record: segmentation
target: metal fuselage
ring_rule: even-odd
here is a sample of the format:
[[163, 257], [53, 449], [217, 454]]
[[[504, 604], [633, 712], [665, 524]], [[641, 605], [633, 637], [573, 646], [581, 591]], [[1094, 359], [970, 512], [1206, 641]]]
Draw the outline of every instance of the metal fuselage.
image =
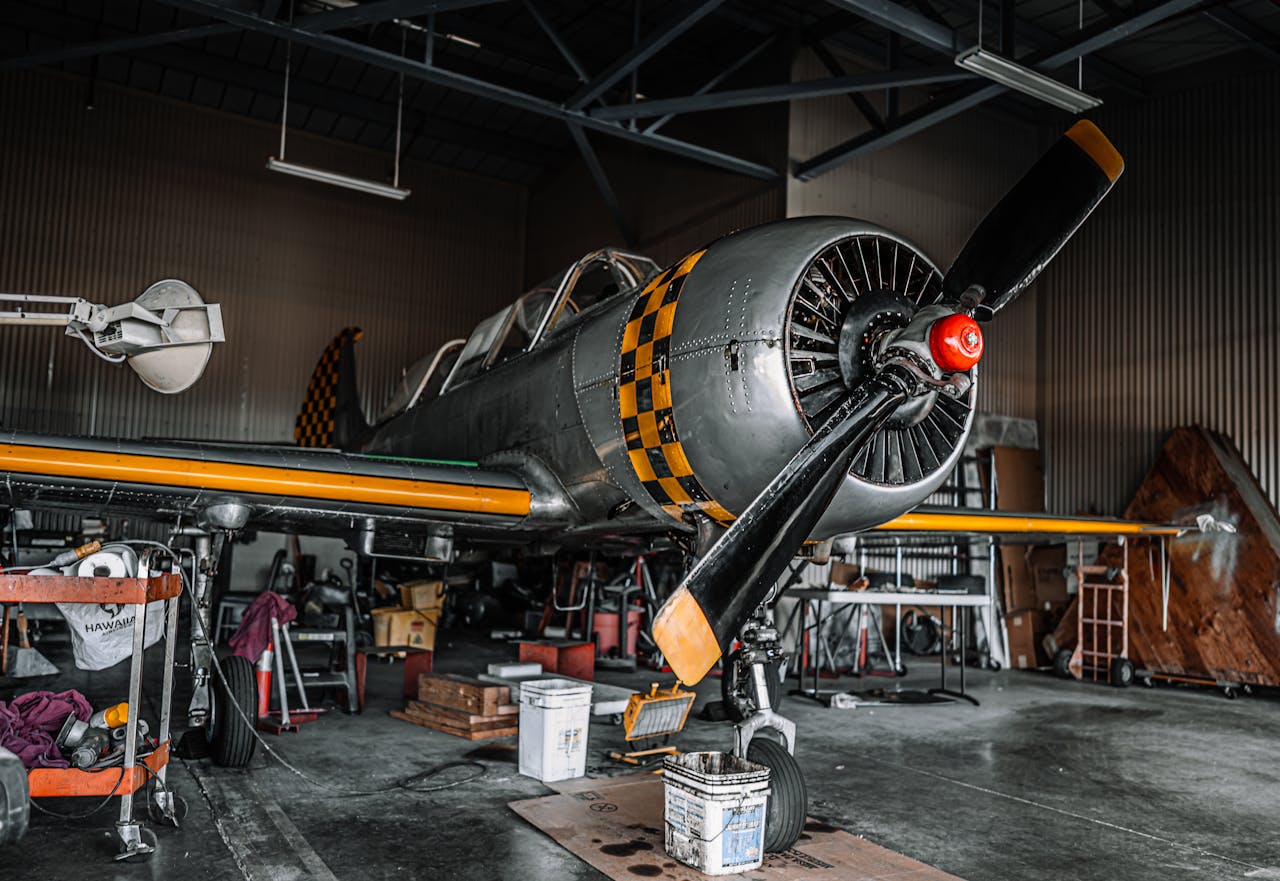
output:
[[[842, 218], [812, 218], [771, 224], [729, 236], [686, 258], [637, 290], [621, 293], [554, 325], [536, 345], [486, 369], [377, 428], [360, 452], [391, 456], [474, 459], [486, 467], [514, 469], [557, 509], [533, 512], [537, 521], [558, 523], [563, 536], [612, 536], [694, 530], [700, 516], [726, 525], [749, 504], [806, 441], [813, 430], [802, 403], [804, 352], [816, 327], [824, 338], [840, 335], [819, 323], [798, 327], [797, 297], [822, 300], [820, 263], [833, 247], [875, 242], [880, 264], [856, 268], [858, 294], [921, 299], [934, 266], [907, 242], [876, 226]], [[938, 486], [958, 457], [972, 419], [973, 389], [949, 449], [940, 449], [927, 474], [869, 479], [850, 473], [812, 535], [816, 540], [868, 528], [911, 510]], [[849, 307], [828, 285], [832, 311]], [[889, 278], [888, 248], [893, 247], [893, 278]], [[828, 361], [851, 358], [843, 349]], [[838, 326], [838, 310], [827, 321]], [[898, 277], [897, 266], [912, 266]]]

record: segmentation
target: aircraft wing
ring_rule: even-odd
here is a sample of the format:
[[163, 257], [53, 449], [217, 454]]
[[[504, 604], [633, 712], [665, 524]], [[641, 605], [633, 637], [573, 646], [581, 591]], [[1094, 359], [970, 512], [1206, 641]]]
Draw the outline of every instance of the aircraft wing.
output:
[[992, 535], [1010, 538], [1024, 537], [1133, 536], [1176, 536], [1196, 526], [1134, 521], [1103, 517], [1073, 516], [951, 508], [922, 507], [874, 528], [869, 535], [889, 533], [898, 534], [949, 536], [976, 535]]
[[0, 505], [63, 510], [230, 528], [241, 526], [349, 537], [354, 533], [389, 536], [451, 536], [454, 527], [480, 536], [505, 534], [530, 524], [536, 496], [517, 474], [467, 463], [380, 457], [286, 446], [111, 440], [1, 432], [0, 441]]

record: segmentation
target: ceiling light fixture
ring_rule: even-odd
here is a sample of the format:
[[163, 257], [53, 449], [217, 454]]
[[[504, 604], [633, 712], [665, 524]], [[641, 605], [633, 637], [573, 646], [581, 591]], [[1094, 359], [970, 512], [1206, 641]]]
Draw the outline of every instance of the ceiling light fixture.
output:
[[366, 179], [353, 177], [338, 173], [285, 161], [271, 157], [267, 163], [268, 170], [284, 173], [301, 178], [333, 185], [365, 193], [399, 200], [403, 200], [411, 194], [410, 190]]
[[[403, 201], [411, 194], [411, 190], [399, 187], [399, 173], [403, 107], [404, 73], [399, 74], [393, 181], [390, 185], [376, 181], [352, 176], [286, 161], [287, 121], [289, 98], [291, 55], [291, 42], [286, 44], [285, 73], [282, 107], [279, 158], [269, 156], [266, 169], [309, 180], [341, 187], [364, 193]], [[402, 32], [401, 56], [404, 54], [404, 37]], [[293, 18], [291, 4], [290, 13], [290, 23]]]
[[959, 66], [1005, 86], [1038, 99], [1067, 111], [1078, 114], [1102, 104], [1102, 100], [980, 47], [974, 47], [958, 54], [954, 62]]
[[[1102, 104], [1101, 100], [1082, 91], [1082, 55], [1078, 67], [1078, 88], [1073, 88], [1044, 74], [983, 48], [983, 22], [984, 0], [978, 0], [977, 31], [977, 45], [958, 54], [955, 59], [956, 65], [1012, 89], [1077, 115]], [[1079, 28], [1083, 28], [1083, 0], [1079, 0]], [[1012, 55], [1015, 46], [1004, 46], [1002, 37], [1001, 49]]]
[[453, 33], [439, 33], [434, 30], [434, 13], [428, 17], [430, 24], [425, 27], [409, 20], [403, 19], [395, 19], [394, 23], [402, 28], [440, 37], [440, 38], [478, 49], [482, 47], [481, 42]]

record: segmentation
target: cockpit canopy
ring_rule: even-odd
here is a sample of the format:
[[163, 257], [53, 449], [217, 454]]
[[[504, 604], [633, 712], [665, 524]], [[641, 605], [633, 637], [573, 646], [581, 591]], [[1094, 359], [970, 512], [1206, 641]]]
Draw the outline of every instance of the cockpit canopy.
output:
[[422, 358], [408, 369], [378, 420], [383, 422], [467, 381], [495, 365], [534, 348], [543, 338], [556, 334], [575, 323], [578, 316], [618, 294], [637, 290], [659, 273], [661, 267], [646, 257], [613, 249], [602, 249], [587, 255], [524, 294], [512, 304], [478, 324], [467, 340], [450, 340], [431, 356]]
[[660, 267], [648, 258], [612, 249], [602, 249], [586, 256], [527, 292], [505, 309], [481, 322], [471, 334], [442, 390], [447, 391], [476, 376], [492, 366], [533, 348], [545, 337], [561, 331], [572, 324], [578, 316], [617, 294], [636, 290], [659, 273]]

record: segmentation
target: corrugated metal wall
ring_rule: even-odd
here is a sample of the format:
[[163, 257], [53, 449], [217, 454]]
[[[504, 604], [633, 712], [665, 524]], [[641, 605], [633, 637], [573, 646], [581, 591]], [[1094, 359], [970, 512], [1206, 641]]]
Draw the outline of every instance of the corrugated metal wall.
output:
[[1040, 279], [1041, 414], [1051, 510], [1066, 512], [1086, 509], [1118, 514], [1126, 506], [1171, 428], [1196, 422], [1231, 436], [1274, 503], [1280, 496], [1280, 157], [1280, 75], [1272, 73], [1233, 80], [1097, 114], [1096, 119], [1126, 158], [1127, 168], [1112, 194]]
[[[1036, 129], [981, 110], [967, 113], [893, 146], [855, 160], [808, 183], [790, 179], [787, 196], [787, 216], [842, 215], [866, 219], [897, 232], [920, 247], [945, 270], [974, 227], [1039, 154]], [[986, 411], [1028, 418], [1036, 416], [1036, 299], [1033, 289], [987, 326], [987, 352], [983, 361], [978, 406]], [[791, 108], [791, 159], [803, 160], [870, 129], [867, 122], [847, 98], [842, 96], [796, 102]], [[819, 79], [830, 74], [810, 52], [800, 54], [792, 71], [794, 80]], [[904, 112], [913, 105], [909, 92], [902, 97]], [[874, 104], [882, 101], [880, 93], [867, 93]]]
[[[223, 306], [228, 342], [217, 347], [205, 377], [187, 393], [168, 398], [149, 391], [128, 372], [99, 362], [82, 345], [46, 328], [0, 328], [0, 425], [42, 432], [282, 441], [291, 439], [293, 418], [317, 356], [338, 328], [356, 323], [366, 330], [358, 351], [367, 410], [381, 407], [404, 366], [510, 301], [522, 288], [526, 191], [518, 186], [412, 164], [403, 169], [402, 182], [415, 192], [403, 204], [269, 173], [263, 163], [278, 150], [278, 130], [240, 118], [100, 86], [94, 111], [83, 109], [83, 83], [43, 73], [0, 75], [0, 290], [56, 293], [112, 304], [130, 300], [156, 278], [180, 277]], [[290, 137], [289, 159], [380, 179], [391, 157], [317, 139]]]

